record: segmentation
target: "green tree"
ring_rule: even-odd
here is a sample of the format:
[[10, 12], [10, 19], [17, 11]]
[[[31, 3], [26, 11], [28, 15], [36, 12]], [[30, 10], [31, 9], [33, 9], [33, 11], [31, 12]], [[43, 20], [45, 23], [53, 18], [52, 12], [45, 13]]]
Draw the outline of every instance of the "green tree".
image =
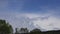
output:
[[36, 29], [38, 28], [34, 29], [31, 31], [30, 30], [30, 34], [41, 34], [41, 33], [40, 29]]
[[13, 32], [12, 26], [5, 22], [7, 21], [3, 20], [0, 20], [0, 34], [9, 34]]

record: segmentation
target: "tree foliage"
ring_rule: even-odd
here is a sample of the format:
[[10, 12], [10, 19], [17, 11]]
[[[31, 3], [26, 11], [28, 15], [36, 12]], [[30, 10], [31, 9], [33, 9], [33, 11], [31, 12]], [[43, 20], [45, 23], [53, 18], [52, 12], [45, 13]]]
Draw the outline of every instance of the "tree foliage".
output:
[[41, 34], [41, 33], [40, 29], [36, 29], [38, 28], [34, 29], [31, 31], [30, 30], [30, 34]]
[[9, 34], [13, 31], [12, 26], [5, 22], [7, 21], [3, 20], [0, 20], [0, 34]]

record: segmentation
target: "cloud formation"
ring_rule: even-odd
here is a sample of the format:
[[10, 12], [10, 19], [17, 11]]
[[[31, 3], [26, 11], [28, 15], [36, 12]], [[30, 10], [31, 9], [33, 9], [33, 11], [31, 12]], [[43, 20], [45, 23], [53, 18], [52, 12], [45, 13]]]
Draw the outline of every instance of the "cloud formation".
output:
[[41, 29], [41, 31], [56, 30], [60, 30], [60, 18], [58, 18], [50, 14], [46, 15], [44, 14], [45, 15], [39, 14], [33, 14], [29, 13], [31, 14], [25, 13], [19, 13], [15, 12], [17, 13], [12, 14], [14, 13], [9, 14], [11, 13], [5, 13], [1, 14], [0, 12], [0, 19], [4, 19], [8, 21], [13, 27], [14, 28], [19, 27], [17, 28], [26, 27], [31, 30], [35, 28], [37, 28]]

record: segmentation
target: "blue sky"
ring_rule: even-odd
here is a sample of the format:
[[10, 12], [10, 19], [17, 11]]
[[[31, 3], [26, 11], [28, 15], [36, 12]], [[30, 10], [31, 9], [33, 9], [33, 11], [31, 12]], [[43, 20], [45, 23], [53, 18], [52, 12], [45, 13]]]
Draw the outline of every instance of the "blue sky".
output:
[[[39, 13], [40, 12], [44, 13], [44, 12], [48, 12], [46, 10], [43, 11], [43, 9], [49, 9], [49, 10], [54, 10], [55, 9], [57, 10], [59, 7], [60, 6], [60, 0], [0, 0], [1, 1], [3, 2], [0, 4], [5, 5], [5, 9], [4, 10], [6, 9], [6, 10], [11, 10], [14, 12], [16, 10], [17, 12], [28, 12], [28, 13], [36, 13], [36, 12]], [[5, 4], [7, 4], [6, 6]], [[6, 3], [4, 4], [4, 3]], [[2, 7], [1, 7], [2, 8]], [[3, 7], [4, 8], [4, 7]]]
[[[0, 0], [0, 19], [4, 19], [8, 21], [13, 27], [13, 28], [20, 27], [28, 27], [29, 29], [33, 28], [31, 29], [35, 28], [39, 28], [43, 31], [52, 30], [56, 30], [60, 29], [59, 27], [60, 25], [60, 0]], [[57, 24], [56, 25], [56, 23], [57, 23]], [[21, 24], [22, 24], [22, 25], [21, 26]]]
[[[11, 0], [9, 1], [8, 2], [8, 9], [11, 10], [19, 10], [16, 12], [21, 12], [34, 13], [41, 13], [39, 12], [44, 13], [48, 11], [46, 11], [47, 9], [52, 10], [56, 9], [56, 10], [59, 8], [56, 8], [60, 6], [60, 4], [59, 6], [60, 0]], [[43, 8], [42, 9], [42, 7], [43, 7]]]

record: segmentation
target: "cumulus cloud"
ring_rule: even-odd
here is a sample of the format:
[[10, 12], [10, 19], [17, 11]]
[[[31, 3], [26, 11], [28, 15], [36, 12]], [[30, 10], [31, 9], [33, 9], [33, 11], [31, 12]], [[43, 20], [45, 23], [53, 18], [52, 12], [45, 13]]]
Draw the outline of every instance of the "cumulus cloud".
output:
[[[52, 15], [44, 15], [32, 14], [25, 14], [22, 16], [30, 18], [30, 21], [35, 24], [32, 24], [36, 27], [41, 29], [43, 31], [44, 30], [48, 31], [46, 30], [56, 30], [60, 29], [60, 18], [58, 18]], [[20, 17], [21, 17], [21, 16], [20, 15]]]
[[[33, 24], [33, 25], [38, 28], [44, 29], [47, 30], [56, 30], [60, 29], [60, 18], [58, 18], [52, 15], [44, 15], [32, 14], [24, 14], [23, 17], [26, 17], [30, 19], [29, 21], [35, 24]], [[17, 16], [20, 17], [22, 16]], [[28, 20], [28, 19], [27, 18], [27, 20]]]
[[[43, 14], [31, 13], [23, 13], [11, 12], [6, 11], [8, 12], [0, 12], [0, 19], [4, 19], [8, 21], [13, 27], [13, 28], [20, 27], [18, 28], [25, 27], [26, 27], [31, 30], [32, 29], [37, 28], [41, 29], [41, 31], [56, 30], [60, 30], [60, 18], [57, 18], [59, 17], [54, 14], [56, 14], [56, 10], [55, 13], [53, 9], [53, 11], [49, 10], [48, 13]], [[51, 12], [50, 13], [50, 11], [51, 11]]]
[[[55, 17], [51, 17], [53, 16], [47, 18], [49, 19], [46, 19], [46, 18], [42, 20], [41, 18], [37, 18], [32, 22], [36, 25], [37, 24], [39, 26], [43, 29], [50, 30], [58, 30], [58, 27], [60, 30], [60, 19]], [[54, 29], [55, 28], [57, 29]]]
[[26, 27], [31, 30], [35, 28], [37, 28], [41, 29], [41, 31], [56, 30], [60, 30], [60, 18], [53, 16], [55, 15], [47, 14], [49, 15], [45, 14], [44, 15], [40, 14], [36, 14], [28, 13], [30, 14], [26, 13], [16, 13], [18, 12], [15, 13], [11, 12], [13, 13], [6, 12], [8, 13], [0, 13], [0, 19], [4, 19], [8, 21], [13, 27], [14, 28], [19, 27], [17, 28]]

